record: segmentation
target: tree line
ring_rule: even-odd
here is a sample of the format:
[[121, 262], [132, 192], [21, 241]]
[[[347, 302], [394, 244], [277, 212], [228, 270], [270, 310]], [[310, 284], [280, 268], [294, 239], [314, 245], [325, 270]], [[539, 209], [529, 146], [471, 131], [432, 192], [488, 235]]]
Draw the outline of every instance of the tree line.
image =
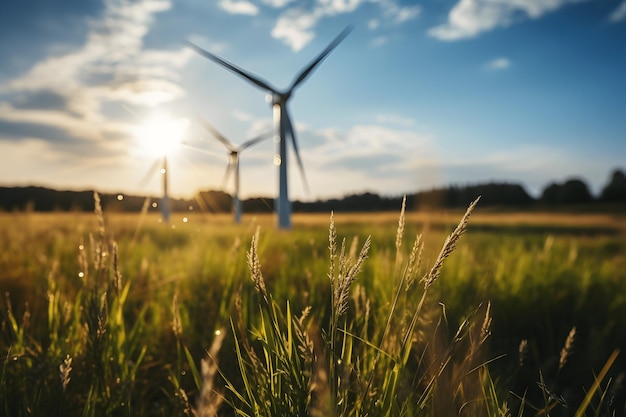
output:
[[[538, 198], [532, 198], [520, 184], [494, 182], [474, 185], [452, 186], [422, 191], [406, 195], [408, 209], [423, 210], [442, 208], [463, 208], [480, 195], [482, 207], [507, 207], [523, 209], [535, 207], [590, 207], [595, 204], [626, 203], [626, 176], [622, 170], [614, 170], [598, 196], [594, 196], [585, 182], [578, 178], [569, 179], [562, 183], [552, 182], [545, 187]], [[62, 191], [41, 187], [31, 186], [27, 187], [0, 187], [0, 211], [90, 211], [94, 209], [93, 191]], [[293, 201], [293, 212], [328, 212], [332, 210], [338, 212], [397, 211], [404, 196], [384, 196], [366, 192], [359, 194], [347, 195], [341, 198], [305, 202]], [[171, 211], [180, 212], [198, 210], [205, 212], [230, 212], [232, 205], [232, 197], [225, 192], [212, 190], [198, 192], [192, 199], [171, 199]], [[100, 193], [102, 204], [106, 211], [138, 212], [143, 209], [158, 211], [158, 197], [137, 196]], [[257, 197], [244, 200], [242, 204], [244, 212], [270, 213], [274, 210], [274, 202], [272, 198]], [[152, 202], [157, 202], [157, 207], [153, 207]]]

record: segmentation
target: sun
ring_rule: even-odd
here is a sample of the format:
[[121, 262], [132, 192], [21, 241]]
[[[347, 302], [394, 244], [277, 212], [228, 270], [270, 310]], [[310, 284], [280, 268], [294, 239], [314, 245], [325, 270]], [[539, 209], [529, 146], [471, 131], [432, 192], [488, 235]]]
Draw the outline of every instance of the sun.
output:
[[142, 152], [154, 156], [170, 156], [178, 150], [187, 130], [189, 123], [189, 119], [179, 118], [175, 118], [168, 114], [160, 113], [151, 116], [134, 129], [134, 135], [137, 140]]

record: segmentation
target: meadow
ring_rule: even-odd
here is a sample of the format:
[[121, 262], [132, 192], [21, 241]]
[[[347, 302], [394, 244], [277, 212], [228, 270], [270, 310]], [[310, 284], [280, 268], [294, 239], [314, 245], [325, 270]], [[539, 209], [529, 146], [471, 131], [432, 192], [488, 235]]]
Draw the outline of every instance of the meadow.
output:
[[483, 210], [479, 204], [471, 211], [406, 212], [365, 214], [295, 214], [291, 232], [275, 230], [273, 216], [244, 215], [242, 225], [233, 225], [230, 216], [200, 213], [175, 214], [170, 225], [160, 224], [156, 215], [141, 216], [121, 213], [0, 213], [0, 351], [3, 361], [0, 378], [0, 416], [119, 416], [252, 415], [401, 416], [624, 416], [624, 381], [626, 336], [626, 215], [619, 213], [518, 213]]

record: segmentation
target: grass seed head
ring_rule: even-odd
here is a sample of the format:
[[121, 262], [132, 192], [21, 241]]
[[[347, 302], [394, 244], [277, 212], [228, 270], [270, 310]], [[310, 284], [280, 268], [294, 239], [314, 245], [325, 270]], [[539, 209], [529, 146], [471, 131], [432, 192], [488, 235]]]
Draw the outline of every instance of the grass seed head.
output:
[[247, 256], [248, 265], [251, 273], [251, 278], [255, 285], [256, 289], [263, 298], [267, 301], [269, 301], [269, 297], [267, 291], [264, 279], [261, 270], [261, 266], [258, 254], [258, 242], [259, 234], [257, 229], [257, 232], [253, 238], [251, 243], [250, 250]]
[[99, 340], [106, 332], [106, 327], [108, 316], [108, 309], [107, 294], [105, 291], [100, 298], [100, 308], [97, 319], [97, 325], [98, 323], [97, 332], [97, 336]]
[[471, 203], [460, 222], [452, 233], [446, 239], [438, 257], [430, 272], [423, 278], [425, 289], [428, 289], [436, 280], [440, 275], [444, 260], [453, 252], [460, 237], [466, 229], [469, 221], [470, 216], [481, 197], [479, 197]]
[[64, 392], [67, 386], [71, 379], [70, 374], [72, 370], [71, 363], [72, 365], [72, 359], [69, 354], [68, 354], [59, 367], [59, 375], [62, 386]]
[[405, 220], [406, 200], [406, 196], [404, 196], [402, 202], [401, 212], [400, 214], [397, 231], [396, 236], [396, 244], [395, 242], [396, 251], [400, 251], [399, 250], [402, 244], [403, 235], [405, 226]]
[[116, 242], [113, 242], [112, 246], [113, 262], [113, 286], [114, 290], [118, 293], [122, 290], [123, 284], [122, 277], [119, 266], [118, 250], [118, 246]]
[[518, 348], [519, 364], [520, 367], [524, 366], [527, 354], [528, 354], [528, 343], [527, 339], [522, 339], [520, 343]]
[[367, 257], [371, 243], [370, 237], [368, 237], [362, 248], [360, 253], [354, 264], [350, 267], [348, 267], [347, 261], [344, 256], [345, 247], [343, 244], [342, 247], [341, 258], [338, 276], [335, 278], [336, 286], [333, 288], [334, 292], [334, 306], [337, 316], [338, 317], [344, 314], [347, 309], [351, 284], [353, 283], [361, 269], [363, 262]]
[[175, 293], [172, 302], [172, 313], [173, 317], [172, 322], [172, 328], [174, 335], [179, 339], [182, 335], [182, 326], [178, 302], [178, 293]]
[[559, 364], [558, 370], [561, 371], [567, 362], [568, 359], [572, 352], [575, 338], [576, 331], [576, 327], [573, 327], [570, 331], [567, 337], [564, 345], [560, 353]]

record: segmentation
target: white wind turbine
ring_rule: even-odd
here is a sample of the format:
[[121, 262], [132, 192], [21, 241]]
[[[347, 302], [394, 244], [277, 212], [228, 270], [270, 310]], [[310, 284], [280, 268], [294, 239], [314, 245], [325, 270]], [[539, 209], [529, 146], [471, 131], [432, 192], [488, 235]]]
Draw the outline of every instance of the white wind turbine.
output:
[[214, 128], [210, 123], [200, 118], [199, 120], [203, 127], [225, 146], [229, 152], [229, 162], [224, 176], [222, 189], [226, 184], [231, 172], [234, 172], [234, 185], [233, 202], [234, 222], [238, 224], [241, 220], [242, 209], [241, 208], [241, 202], [239, 198], [240, 182], [239, 156], [242, 151], [270, 137], [268, 133], [262, 134], [245, 142], [239, 146], [234, 145]]
[[201, 55], [213, 61], [240, 76], [258, 87], [267, 91], [271, 94], [275, 129], [278, 129], [278, 144], [279, 150], [274, 159], [275, 163], [279, 168], [279, 193], [277, 203], [275, 208], [278, 215], [278, 227], [284, 229], [291, 229], [291, 205], [288, 194], [287, 159], [287, 140], [290, 136], [291, 141], [305, 187], [308, 189], [306, 178], [295, 135], [295, 131], [287, 107], [288, 101], [294, 91], [330, 53], [351, 31], [351, 27], [347, 27], [312, 61], [300, 71], [286, 90], [279, 90], [253, 73], [244, 70], [201, 48], [190, 42], [186, 42], [191, 48]]

